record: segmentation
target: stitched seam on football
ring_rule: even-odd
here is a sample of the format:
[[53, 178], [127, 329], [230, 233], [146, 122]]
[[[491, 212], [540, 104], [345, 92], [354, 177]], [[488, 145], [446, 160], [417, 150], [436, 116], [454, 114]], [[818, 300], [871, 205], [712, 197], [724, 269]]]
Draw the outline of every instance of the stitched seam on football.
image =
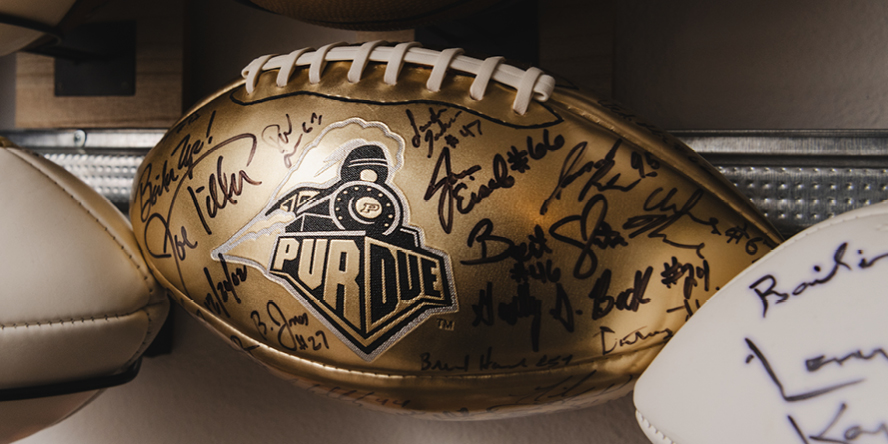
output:
[[[436, 374], [430, 375], [417, 375], [394, 373], [384, 373], [338, 367], [288, 354], [264, 344], [259, 344], [262, 349], [285, 356], [286, 358], [300, 361], [306, 364], [328, 370], [382, 378], [401, 379], [450, 379], [454, 380], [469, 379], [489, 379], [500, 378], [518, 375], [531, 375], [561, 372], [580, 367], [594, 365], [607, 361], [627, 359], [655, 347], [662, 347], [664, 343], [659, 343], [618, 355], [604, 356], [566, 365], [560, 367], [526, 371], [521, 370], [504, 373], [457, 375]], [[265, 364], [273, 367], [273, 364]]]
[[637, 420], [639, 418], [639, 425], [654, 432], [654, 433], [660, 440], [661, 444], [678, 444], [669, 438], [662, 432], [652, 425], [653, 424], [644, 417], [639, 410], [636, 409]]
[[595, 365], [607, 361], [626, 359], [656, 347], [662, 347], [665, 343], [659, 343], [618, 355], [604, 356], [570, 364], [560, 367], [526, 371], [519, 370], [508, 372], [492, 374], [479, 374], [459, 375], [437, 374], [421, 375], [373, 372], [362, 370], [343, 368], [287, 354], [264, 344], [259, 343], [262, 349], [284, 356], [289, 359], [297, 360], [309, 365], [328, 370], [374, 377], [398, 379], [450, 379], [454, 380], [477, 379], [490, 379], [518, 375], [529, 375], [555, 373], [585, 366]]
[[165, 298], [155, 303], [150, 303], [133, 313], [134, 314], [139, 311], [143, 311], [147, 319], [147, 327], [144, 333], [143, 339], [135, 354], [133, 355], [128, 363], [132, 362], [139, 357], [152, 342], [164, 324], [164, 321], [168, 315], [168, 311], [162, 318], [160, 322], [156, 324], [152, 319], [150, 308], [169, 304], [168, 298]]
[[149, 280], [149, 274], [138, 263], [133, 254], [129, 252], [123, 242], [115, 236], [101, 220], [84, 202], [76, 197], [65, 187], [44, 171], [29, 158], [27, 152], [15, 149], [8, 149], [9, 152], [23, 161], [40, 174], [47, 178], [89, 214], [93, 219], [108, 235], [120, 248], [129, 259], [130, 263], [142, 277], [147, 295], [150, 298], [152, 290]]
[[[154, 303], [151, 303], [131, 312], [115, 314], [107, 314], [88, 317], [52, 320], [18, 322], [10, 324], [4, 324], [0, 323], [0, 330], [19, 328], [28, 328], [61, 326], [68, 324], [105, 321], [113, 319], [117, 319], [134, 315], [144, 311], [147, 314], [147, 308], [163, 305], [167, 303], [165, 299]], [[150, 325], [151, 320], [149, 314], [148, 316]], [[145, 344], [144, 339], [142, 345]]]

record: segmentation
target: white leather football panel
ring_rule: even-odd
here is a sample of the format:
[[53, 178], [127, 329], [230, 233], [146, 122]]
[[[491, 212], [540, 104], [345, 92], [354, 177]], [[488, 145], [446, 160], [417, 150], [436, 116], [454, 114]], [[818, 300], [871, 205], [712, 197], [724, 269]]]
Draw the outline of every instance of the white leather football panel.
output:
[[888, 381], [884, 370], [888, 357], [885, 352], [888, 324], [884, 321], [886, 276], [888, 272], [888, 201], [848, 212], [813, 226], [790, 239], [732, 280], [691, 318], [656, 358], [637, 382], [634, 399], [638, 412], [659, 434], [681, 444], [745, 443], [884, 442]]
[[140, 248], [133, 234], [132, 226], [126, 216], [88, 185], [57, 164], [43, 157], [26, 150], [13, 147], [10, 152], [51, 178], [90, 213], [109, 233], [133, 263], [139, 274], [143, 276], [150, 286], [152, 302], [166, 299], [166, 294], [161, 287], [156, 284], [150, 271], [142, 258]]
[[0, 348], [4, 355], [14, 358], [0, 360], [0, 388], [26, 387], [113, 374], [123, 367], [136, 353], [144, 341], [149, 323], [148, 314], [141, 311], [130, 315], [117, 317], [81, 320], [71, 322], [3, 328], [0, 332]]
[[[106, 376], [119, 372], [141, 356], [162, 326], [170, 305], [165, 293], [147, 270], [127, 219], [104, 198], [62, 168], [39, 156], [12, 147], [10, 142], [0, 137], [0, 244], [4, 247], [0, 256], [0, 338], [0, 388], [27, 387]], [[69, 416], [101, 392], [91, 391], [74, 394], [0, 403], [0, 444], [17, 440], [32, 434]]]
[[0, 24], [0, 56], [4, 56], [12, 53], [26, 46], [40, 37], [43, 33], [20, 27], [4, 24]]
[[44, 159], [18, 150], [0, 150], [0, 207], [0, 242], [4, 247], [4, 254], [0, 258], [0, 281], [4, 282], [0, 295], [0, 326], [5, 327], [39, 322], [44, 323], [117, 315], [130, 313], [146, 305], [150, 294], [155, 300], [162, 297], [140, 257], [125, 220], [113, 206], [94, 192], [78, 194], [67, 173]]
[[636, 419], [644, 435], [654, 444], [675, 444], [674, 442], [657, 429], [638, 411], [636, 411]]
[[98, 395], [100, 391], [91, 391], [58, 396], [15, 401], [0, 402], [0, 444], [4, 444], [16, 441], [31, 435], [71, 415]]
[[49, 177], [95, 218], [119, 246], [129, 261], [133, 263], [134, 269], [144, 280], [149, 291], [148, 300], [150, 305], [160, 301], [167, 301], [166, 291], [157, 283], [143, 258], [140, 247], [134, 236], [132, 226], [127, 217], [120, 212], [117, 208], [88, 185], [79, 179], [59, 165], [43, 157], [22, 149], [14, 148], [9, 151]]

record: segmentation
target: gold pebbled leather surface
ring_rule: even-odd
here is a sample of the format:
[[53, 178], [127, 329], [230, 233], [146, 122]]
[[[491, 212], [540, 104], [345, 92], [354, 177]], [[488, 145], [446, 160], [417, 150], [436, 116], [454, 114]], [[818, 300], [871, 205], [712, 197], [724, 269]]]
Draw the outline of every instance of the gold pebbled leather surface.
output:
[[285, 88], [275, 86], [276, 70], [262, 74], [251, 96], [238, 81], [189, 112], [144, 160], [134, 186], [130, 217], [149, 264], [181, 304], [233, 344], [279, 374], [317, 392], [372, 407], [445, 419], [479, 419], [589, 405], [624, 394], [666, 341], [717, 289], [780, 242], [780, 235], [725, 179], [689, 148], [615, 105], [560, 86], [546, 103], [534, 102], [524, 117], [511, 111], [514, 91], [493, 82], [480, 102], [467, 96], [473, 76], [449, 75], [439, 93], [424, 88], [430, 69], [405, 65], [394, 87], [381, 81], [385, 65], [370, 63], [361, 81], [352, 85], [344, 79], [350, 63], [329, 63], [318, 85], [309, 84], [306, 70], [296, 71]]

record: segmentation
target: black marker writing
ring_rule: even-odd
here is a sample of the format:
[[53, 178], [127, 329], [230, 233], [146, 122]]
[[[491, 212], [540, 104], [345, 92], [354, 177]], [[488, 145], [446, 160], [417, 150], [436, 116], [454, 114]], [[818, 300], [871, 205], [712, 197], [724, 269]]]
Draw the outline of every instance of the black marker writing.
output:
[[876, 348], [868, 354], [863, 353], [860, 349], [841, 357], [832, 357], [828, 358], [824, 355], [822, 355], [806, 360], [805, 364], [807, 371], [814, 372], [827, 365], [831, 364], [835, 364], [842, 367], [847, 360], [853, 360], [869, 361], [874, 359], [880, 357], [887, 361], [888, 361], [888, 355], [883, 348]]
[[[852, 270], [851, 266], [844, 262], [844, 257], [849, 243], [845, 242], [840, 245], [835, 251], [832, 258], [833, 263], [830, 266], [830, 271], [823, 276], [814, 279], [809, 281], [804, 281], [796, 285], [792, 291], [780, 290], [777, 289], [778, 281], [774, 275], [770, 274], [764, 275], [748, 287], [753, 290], [759, 298], [763, 306], [763, 317], [766, 317], [769, 306], [768, 296], [776, 296], [777, 300], [774, 304], [780, 304], [786, 302], [791, 296], [798, 296], [805, 292], [809, 288], [830, 282], [838, 273], [841, 269]], [[813, 266], [815, 272], [821, 272], [822, 268], [818, 265]], [[862, 267], [864, 260], [858, 265]]]
[[747, 364], [757, 358], [762, 365], [771, 380], [778, 389], [782, 398], [788, 402], [793, 402], [802, 401], [821, 396], [840, 389], [863, 382], [863, 379], [856, 380], [838, 384], [797, 394], [789, 395], [768, 360], [752, 340], [745, 338], [745, 342], [753, 354], [748, 356], [746, 360]]
[[[201, 186], [195, 189], [189, 186], [187, 188], [200, 220], [207, 234], [213, 234], [207, 222], [207, 217], [215, 218], [219, 210], [224, 209], [229, 204], [235, 205], [238, 201], [234, 198], [243, 194], [245, 184], [256, 186], [261, 185], [262, 181], [254, 180], [242, 169], [234, 173], [223, 172], [223, 156], [218, 156], [217, 161], [217, 168], [216, 173], [210, 174], [207, 186]], [[204, 209], [200, 206], [198, 195], [206, 191]]]
[[460, 262], [465, 265], [476, 265], [497, 262], [508, 259], [524, 262], [533, 259], [540, 259], [544, 254], [551, 253], [552, 249], [548, 246], [545, 234], [540, 226], [536, 224], [533, 234], [527, 236], [528, 241], [516, 244], [511, 239], [493, 234], [494, 224], [490, 219], [485, 218], [477, 222], [470, 232], [466, 243], [469, 248], [477, 247], [481, 250], [477, 258]]
[[[702, 279], [704, 291], [709, 291], [710, 281], [710, 270], [708, 260], [703, 260], [703, 266], [696, 266], [691, 263], [681, 263], [673, 256], [670, 263], [664, 263], [664, 271], [660, 273], [662, 283], [669, 288], [673, 285], [678, 283], [680, 279], [684, 278], [683, 289], [683, 305], [681, 306], [668, 309], [667, 314], [676, 311], [685, 310], [687, 318], [693, 315], [695, 307], [691, 307], [692, 294], [693, 288], [698, 287], [698, 279]], [[694, 300], [696, 308], [700, 307], [699, 300]]]
[[638, 343], [662, 335], [662, 342], [665, 342], [672, 338], [673, 334], [671, 329], [667, 329], [645, 332], [647, 326], [643, 326], [636, 329], [621, 337], [617, 338], [612, 336], [616, 334], [614, 330], [606, 326], [600, 326], [598, 335], [601, 337], [602, 355], [606, 355], [621, 347]]
[[[261, 139], [265, 142], [274, 147], [282, 154], [285, 167], [292, 168], [292, 160], [302, 143], [303, 136], [312, 132], [315, 124], [321, 125], [322, 116], [312, 112], [310, 120], [302, 123], [301, 127], [301, 131], [297, 136], [293, 137], [293, 125], [289, 114], [285, 114], [286, 122], [286, 129], [280, 124], [269, 124], [263, 130], [261, 134]], [[291, 147], [291, 139], [293, 141]]]
[[[602, 194], [596, 194], [586, 203], [581, 214], [566, 217], [554, 223], [549, 230], [550, 235], [557, 240], [578, 248], [580, 251], [573, 269], [573, 276], [579, 279], [585, 279], [594, 275], [598, 266], [598, 258], [592, 246], [602, 249], [612, 248], [629, 245], [619, 232], [614, 231], [605, 221], [608, 209], [608, 202]], [[576, 224], [580, 235], [579, 240], [563, 233], [562, 227], [569, 227]]]
[[881, 435], [888, 440], [888, 424], [882, 422], [874, 427], [868, 429], [858, 424], [845, 427], [844, 430], [835, 430], [842, 433], [838, 436], [832, 433], [848, 408], [846, 403], [842, 403], [837, 412], [827, 426], [819, 434], [806, 436], [792, 416], [788, 416], [789, 421], [804, 443], [809, 444], [808, 438], [814, 441], [842, 444], [850, 444], [862, 437], [871, 436], [877, 436]]
[[420, 371], [440, 371], [451, 372], [458, 371], [467, 372], [469, 369], [469, 355], [465, 355], [463, 362], [459, 363], [462, 365], [447, 363], [437, 359], [433, 361], [430, 353], [427, 352], [420, 355]]
[[[560, 174], [555, 187], [549, 197], [545, 200], [540, 209], [540, 215], [546, 214], [552, 201], [561, 198], [562, 191], [577, 180], [591, 173], [578, 196], [578, 201], [585, 200], [586, 195], [593, 187], [600, 193], [611, 190], [627, 192], [634, 188], [644, 177], [654, 177], [657, 173], [649, 173], [627, 184], [617, 184], [621, 177], [621, 172], [608, 177], [612, 170], [617, 164], [615, 160], [616, 153], [622, 144], [622, 140], [618, 139], [603, 158], [591, 161], [581, 162], [584, 157], [588, 146], [588, 142], [580, 142], [570, 150], [563, 163]], [[644, 168], [636, 162], [636, 168]], [[652, 162], [659, 167], [658, 163]]]
[[156, 233], [158, 229], [162, 230], [162, 234], [163, 242], [158, 250], [144, 240], [146, 254], [154, 258], [168, 258], [172, 256], [168, 251], [168, 247], [172, 247], [176, 258], [184, 261], [187, 251], [197, 247], [197, 241], [192, 242], [188, 238], [188, 233], [184, 226], [180, 226], [180, 234], [173, 235], [167, 220], [160, 214], [154, 213], [146, 220], [145, 229], [142, 235], [147, 237], [147, 232], [152, 232]]
[[635, 230], [628, 235], [630, 239], [646, 233], [649, 238], [658, 238], [664, 243], [677, 248], [695, 250], [699, 257], [703, 258], [701, 251], [705, 247], [704, 243], [694, 244], [685, 244], [671, 240], [665, 231], [674, 224], [685, 217], [696, 223], [712, 227], [712, 233], [720, 233], [717, 229], [718, 220], [714, 218], [704, 220], [694, 216], [691, 211], [699, 202], [705, 193], [700, 189], [695, 190], [687, 200], [680, 206], [672, 201], [678, 190], [674, 187], [663, 196], [659, 196], [664, 188], [657, 187], [646, 199], [643, 208], [648, 214], [639, 215], [631, 217], [623, 224], [622, 229]]
[[236, 288], [247, 279], [247, 266], [235, 267], [234, 271], [229, 271], [228, 265], [224, 258], [219, 257], [225, 278], [219, 282], [215, 282], [210, 274], [209, 269], [204, 266], [203, 270], [208, 283], [211, 289], [211, 293], [206, 293], [204, 305], [207, 309], [218, 315], [223, 314], [227, 317], [231, 317], [225, 306], [231, 296], [238, 305], [242, 302], [237, 293]]
[[542, 304], [540, 300], [530, 294], [529, 283], [518, 284], [517, 293], [509, 303], [499, 303], [497, 312], [498, 317], [510, 325], [516, 325], [519, 319], [526, 318], [531, 318], [530, 332], [532, 348], [535, 353], [539, 351], [540, 324], [541, 322]]
[[498, 189], [511, 188], [515, 182], [514, 177], [510, 175], [506, 162], [500, 154], [494, 155], [492, 169], [493, 177], [473, 191], [466, 195], [462, 193], [469, 188], [465, 180], [475, 181], [474, 174], [481, 170], [481, 165], [475, 165], [456, 173], [452, 170], [449, 147], [444, 147], [441, 152], [434, 168], [434, 172], [429, 183], [424, 196], [424, 200], [428, 201], [432, 199], [438, 194], [438, 206], [439, 222], [446, 233], [450, 233], [452, 229], [455, 210], [464, 215], [470, 213], [476, 205], [490, 196]]
[[140, 215], [141, 221], [145, 222], [151, 213], [153, 207], [157, 202], [158, 198], [170, 191], [170, 186], [173, 182], [178, 181], [179, 176], [173, 168], [168, 166], [167, 161], [164, 161], [161, 171], [152, 178], [153, 170], [153, 164], [149, 163], [139, 178], [137, 202], [140, 209]]
[[485, 354], [480, 355], [479, 370], [483, 371], [494, 370], [509, 370], [519, 368], [526, 368], [528, 365], [525, 357], [515, 362], [504, 364], [493, 359], [493, 348], [489, 346]]
[[596, 281], [588, 296], [593, 302], [592, 319], [597, 320], [605, 317], [614, 309], [625, 311], [637, 312], [641, 305], [649, 303], [651, 299], [643, 298], [649, 282], [654, 268], [648, 266], [643, 273], [637, 270], [635, 273], [633, 286], [619, 293], [616, 297], [608, 295], [609, 291], [612, 273], [610, 269], [605, 269]]
[[554, 139], [554, 143], [550, 143], [548, 129], [543, 131], [542, 141], [536, 144], [531, 136], [527, 136], [526, 141], [526, 149], [520, 151], [516, 146], [511, 146], [510, 151], [507, 152], [507, 158], [511, 170], [524, 173], [531, 168], [530, 164], [530, 160], [541, 160], [550, 152], [559, 150], [564, 144], [564, 139], [562, 135], [557, 135]]
[[[451, 117], [445, 119], [441, 116], [450, 110], [447, 108], [436, 110], [432, 107], [428, 107], [429, 117], [425, 124], [419, 125], [412, 111], [406, 109], [406, 114], [414, 132], [411, 142], [414, 147], [419, 148], [425, 141], [428, 145], [428, 152], [427, 157], [431, 158], [434, 152], [434, 142], [438, 140], [443, 136], [449, 146], [454, 147], [458, 144], [458, 139], [452, 136], [446, 135], [446, 133], [455, 122], [463, 111], [458, 111]], [[437, 126], [438, 131], [436, 134], [432, 129], [433, 124]]]

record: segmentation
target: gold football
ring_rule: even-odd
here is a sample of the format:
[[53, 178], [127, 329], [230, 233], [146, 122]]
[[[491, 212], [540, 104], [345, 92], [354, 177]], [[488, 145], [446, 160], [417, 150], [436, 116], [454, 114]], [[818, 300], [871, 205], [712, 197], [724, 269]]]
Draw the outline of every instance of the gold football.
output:
[[253, 60], [235, 81], [189, 111], [149, 154], [138, 171], [130, 213], [135, 232], [151, 267], [181, 305], [268, 369], [314, 392], [370, 407], [436, 418], [479, 419], [591, 405], [626, 394], [661, 347], [714, 292], [781, 241], [774, 229], [714, 168], [680, 142], [613, 103], [561, 85], [535, 67], [525, 70], [504, 64], [499, 57], [479, 60], [461, 55], [459, 50], [432, 51], [410, 43], [391, 46], [373, 42], [357, 46], [328, 46]]

